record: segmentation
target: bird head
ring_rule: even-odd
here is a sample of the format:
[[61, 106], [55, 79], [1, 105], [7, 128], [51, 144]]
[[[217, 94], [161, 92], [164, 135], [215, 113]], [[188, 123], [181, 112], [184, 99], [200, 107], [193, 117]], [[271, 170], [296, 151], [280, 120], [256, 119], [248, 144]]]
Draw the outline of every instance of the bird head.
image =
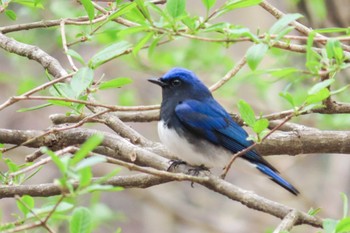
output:
[[173, 68], [161, 77], [149, 79], [147, 80], [162, 87], [163, 93], [163, 99], [172, 96], [172, 97], [177, 96], [184, 99], [189, 98], [199, 99], [211, 96], [211, 94], [209, 90], [201, 81], [195, 74], [195, 73], [189, 70], [182, 68]]

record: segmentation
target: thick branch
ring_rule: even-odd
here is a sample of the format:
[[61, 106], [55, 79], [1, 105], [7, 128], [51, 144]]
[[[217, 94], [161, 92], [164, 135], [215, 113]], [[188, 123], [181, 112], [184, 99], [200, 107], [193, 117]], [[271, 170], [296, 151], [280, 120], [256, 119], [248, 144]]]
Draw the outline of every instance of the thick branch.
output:
[[[286, 154], [291, 155], [315, 153], [333, 153], [350, 154], [350, 131], [339, 131], [317, 130], [313, 130], [309, 128], [310, 130], [282, 132], [277, 132], [273, 134], [261, 144], [257, 145], [257, 150], [263, 155], [273, 155]], [[71, 129], [66, 131], [44, 136], [27, 145], [29, 147], [37, 148], [43, 146], [53, 147], [53, 149], [60, 149], [70, 145], [74, 145], [83, 143], [90, 136], [95, 133], [103, 133], [105, 136], [105, 140], [102, 146], [109, 148], [115, 152], [119, 152], [119, 148], [128, 148], [123, 143], [125, 142], [133, 148], [129, 150], [128, 153], [138, 152], [143, 149], [138, 147], [121, 137], [115, 134], [105, 133], [99, 131], [84, 129]], [[16, 130], [0, 129], [0, 143], [3, 143], [19, 145], [32, 138], [40, 135], [44, 132], [33, 130]], [[159, 143], [147, 142], [147, 148], [152, 151], [165, 155], [167, 154], [166, 150]], [[121, 150], [120, 152], [123, 153], [128, 151]]]
[[43, 68], [48, 70], [50, 74], [51, 74], [56, 77], [59, 77], [67, 75], [67, 73], [62, 67], [60, 63], [54, 58], [48, 54], [38, 47], [31, 45], [26, 44], [19, 42], [0, 33], [0, 47], [5, 50], [11, 53], [14, 53], [21, 56], [26, 57], [29, 59], [34, 60], [41, 64]]

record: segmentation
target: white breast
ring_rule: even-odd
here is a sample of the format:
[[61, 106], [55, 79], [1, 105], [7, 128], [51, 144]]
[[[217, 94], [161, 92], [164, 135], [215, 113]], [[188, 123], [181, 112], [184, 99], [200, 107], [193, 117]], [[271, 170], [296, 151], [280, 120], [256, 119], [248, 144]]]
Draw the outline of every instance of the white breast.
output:
[[162, 143], [172, 152], [180, 159], [192, 165], [204, 165], [209, 168], [212, 167], [219, 167], [223, 168], [227, 164], [229, 160], [232, 155], [229, 151], [221, 147], [216, 146], [205, 140], [198, 138], [198, 144], [195, 145], [190, 143], [184, 138], [179, 136], [177, 132], [173, 129], [169, 129], [162, 120], [158, 124], [158, 131], [159, 137]]

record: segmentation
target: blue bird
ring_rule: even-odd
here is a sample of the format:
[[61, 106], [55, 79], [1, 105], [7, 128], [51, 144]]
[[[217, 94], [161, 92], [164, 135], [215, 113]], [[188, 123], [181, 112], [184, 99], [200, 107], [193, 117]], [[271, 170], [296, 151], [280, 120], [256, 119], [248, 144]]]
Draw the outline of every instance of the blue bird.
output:
[[[254, 142], [247, 140], [248, 135], [246, 131], [232, 119], [228, 113], [213, 97], [209, 90], [192, 71], [182, 68], [173, 68], [162, 77], [149, 79], [149, 81], [158, 85], [162, 88], [162, 101], [160, 113], [160, 120], [158, 124], [158, 132], [161, 142], [171, 151], [184, 161], [192, 165], [211, 167], [225, 167], [232, 156], [232, 155], [250, 146]], [[255, 165], [258, 170], [270, 177], [270, 179], [295, 195], [300, 192], [288, 182], [280, 176], [278, 171], [267, 161], [254, 150], [251, 150], [240, 157]]]

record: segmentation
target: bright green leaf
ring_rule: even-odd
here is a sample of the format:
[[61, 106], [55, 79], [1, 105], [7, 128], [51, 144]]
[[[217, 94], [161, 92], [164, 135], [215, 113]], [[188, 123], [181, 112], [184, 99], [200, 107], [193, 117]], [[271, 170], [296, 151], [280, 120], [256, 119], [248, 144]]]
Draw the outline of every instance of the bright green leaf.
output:
[[167, 0], [166, 5], [167, 12], [174, 18], [176, 18], [185, 14], [186, 4], [186, 0]]
[[336, 230], [335, 232], [338, 233], [349, 233], [350, 231], [350, 217], [346, 217], [342, 219], [337, 223]]
[[332, 38], [327, 41], [326, 46], [327, 57], [330, 59], [336, 59], [337, 63], [337, 64], [341, 64], [344, 57], [344, 55], [342, 47], [340, 41], [336, 39]]
[[70, 85], [66, 83], [57, 83], [49, 89], [50, 94], [57, 97], [74, 98], [75, 98], [75, 94]]
[[146, 36], [143, 37], [134, 47], [132, 51], [133, 55], [137, 55], [137, 54], [144, 46], [153, 36], [153, 32], [149, 32], [151, 33], [147, 33]]
[[88, 67], [82, 67], [76, 72], [72, 79], [70, 83], [70, 86], [75, 95], [75, 98], [78, 98], [91, 84], [93, 80], [93, 70]]
[[125, 77], [120, 77], [107, 81], [103, 82], [99, 85], [99, 89], [102, 90], [112, 88], [119, 88], [125, 85], [132, 83], [133, 81], [132, 79]]
[[294, 109], [295, 105], [295, 102], [293, 96], [288, 92], [283, 92], [279, 93], [279, 95], [289, 102], [292, 106]]
[[124, 4], [120, 7], [118, 8], [116, 12], [113, 13], [109, 16], [108, 20], [112, 20], [128, 12], [137, 6], [138, 5], [134, 2], [129, 2], [131, 3]]
[[335, 80], [336, 79], [327, 79], [323, 81], [316, 84], [308, 90], [308, 94], [310, 95], [318, 93], [318, 92], [327, 87], [331, 85]]
[[348, 214], [348, 199], [346, 194], [345, 193], [341, 193], [341, 197], [343, 202], [343, 218], [345, 218]]
[[5, 11], [5, 15], [10, 18], [10, 19], [15, 21], [17, 17], [15, 12], [12, 10], [10, 10], [6, 9]]
[[202, 0], [203, 3], [207, 10], [209, 10], [215, 5], [216, 1], [217, 0]]
[[34, 198], [28, 195], [25, 195], [21, 197], [19, 201], [18, 199], [16, 202], [18, 208], [23, 214], [26, 217], [29, 212], [34, 208]]
[[277, 34], [281, 33], [284, 29], [286, 27], [292, 22], [301, 17], [302, 17], [302, 15], [298, 13], [294, 13], [296, 14], [287, 14], [285, 15], [277, 21], [274, 24], [270, 29], [269, 32], [271, 34]]
[[223, 14], [235, 9], [248, 7], [252, 6], [257, 5], [263, 1], [261, 0], [229, 0], [231, 1], [226, 1], [225, 5], [219, 9], [215, 15], [215, 17], [217, 17]]
[[102, 50], [96, 54], [90, 59], [89, 63], [89, 67], [93, 68], [91, 69], [95, 69], [99, 66], [123, 54], [129, 49], [132, 47], [132, 46], [133, 45], [126, 41], [120, 41], [120, 42], [113, 44], [110, 46]]
[[266, 44], [260, 43], [262, 44], [255, 44], [248, 49], [246, 55], [247, 62], [249, 67], [253, 70], [255, 70], [265, 55], [268, 50], [268, 45]]
[[316, 216], [321, 210], [321, 208], [315, 208], [317, 209], [309, 208], [311, 209], [307, 212], [308, 214], [308, 215], [312, 216]]
[[254, 122], [253, 127], [252, 127], [255, 133], [259, 134], [260, 133], [264, 130], [267, 129], [268, 125], [269, 125], [269, 121], [267, 119], [263, 118], [262, 119], [258, 119], [258, 120]]
[[70, 222], [69, 229], [70, 229], [70, 233], [90, 233], [92, 230], [92, 215], [90, 211], [85, 207], [76, 207], [78, 208], [74, 209]]
[[94, 7], [92, 3], [92, 0], [81, 0], [82, 5], [83, 3], [84, 8], [88, 15], [90, 21], [94, 19]]
[[71, 164], [74, 165], [75, 165], [84, 158], [85, 158], [88, 153], [92, 152], [92, 150], [96, 148], [103, 140], [103, 135], [101, 134], [96, 134], [87, 139], [87, 141], [81, 145], [79, 150], [75, 153], [73, 158], [71, 160]]
[[313, 104], [324, 100], [330, 96], [330, 92], [327, 88], [323, 88], [325, 89], [322, 89], [318, 92], [314, 94], [308, 95], [306, 99], [306, 103], [309, 104]]
[[243, 100], [240, 100], [237, 105], [241, 116], [245, 123], [251, 127], [253, 127], [255, 122], [256, 122], [255, 114], [253, 110], [249, 104]]
[[93, 178], [92, 172], [90, 167], [85, 167], [78, 170], [79, 178], [79, 189], [83, 188], [81, 187], [86, 187], [91, 184], [92, 176]]
[[60, 158], [52, 151], [46, 148], [43, 148], [41, 149], [42, 153], [45, 153], [49, 155], [54, 163], [55, 163], [59, 170], [60, 170], [61, 174], [65, 174], [67, 170], [68, 169], [67, 164], [65, 164], [62, 160], [62, 158]]
[[124, 190], [123, 187], [121, 187], [110, 185], [93, 184], [90, 185], [83, 190], [87, 192], [104, 191], [120, 191]]

